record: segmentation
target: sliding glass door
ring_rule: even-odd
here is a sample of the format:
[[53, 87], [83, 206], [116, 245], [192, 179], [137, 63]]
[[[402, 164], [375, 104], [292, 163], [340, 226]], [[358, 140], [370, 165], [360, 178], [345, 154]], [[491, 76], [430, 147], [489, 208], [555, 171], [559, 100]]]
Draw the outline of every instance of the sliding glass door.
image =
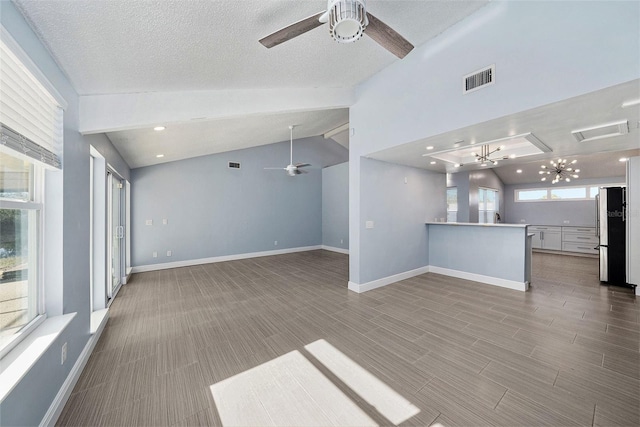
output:
[[108, 180], [107, 184], [108, 194], [108, 226], [109, 246], [108, 261], [109, 263], [107, 283], [107, 295], [110, 300], [121, 284], [124, 273], [124, 232], [122, 208], [123, 204], [123, 193], [124, 181], [113, 173], [108, 171]]

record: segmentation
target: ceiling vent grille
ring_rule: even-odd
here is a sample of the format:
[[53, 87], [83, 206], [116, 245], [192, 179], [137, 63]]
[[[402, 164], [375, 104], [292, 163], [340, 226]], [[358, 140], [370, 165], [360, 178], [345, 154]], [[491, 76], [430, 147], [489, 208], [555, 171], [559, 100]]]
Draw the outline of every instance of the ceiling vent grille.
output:
[[228, 167], [232, 169], [240, 169], [241, 166], [239, 162], [228, 162]]
[[578, 142], [585, 142], [627, 134], [629, 131], [628, 121], [626, 120], [616, 122], [573, 131], [571, 132]]
[[474, 72], [463, 77], [463, 94], [475, 91], [484, 87], [491, 85], [495, 83], [495, 64], [490, 66]]

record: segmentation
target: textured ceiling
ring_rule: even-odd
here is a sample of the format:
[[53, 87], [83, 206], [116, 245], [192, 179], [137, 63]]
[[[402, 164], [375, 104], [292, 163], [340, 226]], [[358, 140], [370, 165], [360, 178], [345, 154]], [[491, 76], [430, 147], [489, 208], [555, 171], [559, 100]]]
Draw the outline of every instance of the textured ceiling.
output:
[[[331, 39], [325, 25], [272, 49], [266, 49], [257, 40], [285, 26], [326, 9], [326, 0], [302, 1], [262, 0], [246, 1], [156, 0], [152, 1], [126, 0], [93, 1], [89, 0], [14, 0], [27, 19], [67, 74], [80, 95], [156, 91], [301, 87], [351, 87], [361, 82], [398, 59], [367, 37], [351, 44], [338, 44]], [[415, 46], [422, 44], [483, 6], [487, 1], [381, 1], [369, 0], [367, 10], [395, 29]]]
[[[271, 49], [264, 48], [258, 41], [263, 36], [326, 8], [325, 0], [294, 1], [286, 0], [223, 1], [119, 0], [14, 0], [34, 29], [81, 95], [212, 90], [351, 88], [399, 59], [367, 37], [353, 44], [337, 44], [330, 37], [325, 25]], [[447, 170], [443, 164], [430, 165], [431, 158], [422, 156], [427, 145], [435, 145], [436, 151], [450, 149], [454, 141], [463, 140], [463, 146], [531, 131], [554, 152], [503, 162], [495, 170], [505, 183], [535, 182], [540, 164], [551, 157], [580, 155], [582, 177], [620, 174], [624, 166], [617, 161], [623, 150], [639, 149], [640, 105], [622, 110], [621, 103], [638, 94], [639, 82], [635, 81], [573, 99], [483, 123], [373, 154], [372, 158], [441, 171]], [[169, 123], [165, 132], [154, 132], [147, 127], [106, 133], [131, 167], [141, 166], [288, 140], [288, 124], [300, 124], [293, 137], [298, 138], [322, 134], [348, 121], [348, 109], [329, 109], [318, 111], [292, 110], [256, 113], [224, 119]], [[488, 1], [382, 1], [368, 0], [368, 10], [396, 30], [417, 47], [484, 6]], [[626, 118], [631, 122], [629, 135], [597, 141], [577, 143], [569, 131]], [[348, 131], [334, 137], [344, 145], [348, 145]], [[595, 155], [595, 161], [585, 155]], [[468, 165], [463, 170], [479, 166]]]
[[[155, 92], [178, 92], [216, 90], [351, 88], [399, 59], [366, 36], [353, 44], [338, 44], [332, 40], [325, 25], [271, 49], [263, 47], [257, 40], [283, 27], [326, 9], [327, 1], [255, 0], [240, 1], [166, 0], [13, 0], [81, 96]], [[146, 128], [106, 133], [127, 163], [134, 167], [288, 140], [288, 124], [304, 125], [295, 133], [297, 137], [318, 135], [348, 122], [348, 110], [326, 110], [302, 113], [294, 108], [275, 115], [271, 112], [202, 122], [172, 123], [162, 136]], [[421, 45], [484, 6], [489, 1], [382, 1], [368, 0], [366, 9], [397, 31], [415, 46]], [[334, 138], [343, 145], [348, 146], [347, 132]], [[160, 159], [155, 156], [161, 152], [166, 156]]]

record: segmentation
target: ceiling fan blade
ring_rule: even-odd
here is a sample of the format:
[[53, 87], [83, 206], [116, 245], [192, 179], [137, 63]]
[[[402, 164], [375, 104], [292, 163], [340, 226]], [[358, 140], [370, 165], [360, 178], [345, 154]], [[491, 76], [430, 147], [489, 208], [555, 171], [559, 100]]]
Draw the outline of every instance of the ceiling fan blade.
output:
[[296, 169], [296, 174], [306, 174], [309, 172], [301, 169], [300, 169]]
[[259, 40], [259, 42], [268, 48], [271, 48], [307, 32], [323, 24], [319, 19], [326, 12], [323, 11], [314, 15], [297, 22], [281, 29]]
[[364, 32], [367, 35], [383, 47], [401, 59], [405, 57], [414, 47], [411, 43], [390, 27], [367, 11], [368, 24]]
[[264, 170], [286, 170], [286, 168], [276, 167], [268, 167], [264, 168]]
[[305, 163], [298, 163], [293, 166], [296, 166], [297, 168], [308, 167], [306, 166], [311, 166], [311, 164]]

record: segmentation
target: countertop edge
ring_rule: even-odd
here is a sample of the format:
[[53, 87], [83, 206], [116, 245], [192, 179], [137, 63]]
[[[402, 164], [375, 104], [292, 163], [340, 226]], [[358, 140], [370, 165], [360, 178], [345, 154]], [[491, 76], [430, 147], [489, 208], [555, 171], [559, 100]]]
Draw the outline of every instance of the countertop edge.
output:
[[507, 224], [501, 223], [497, 224], [483, 223], [473, 223], [451, 222], [425, 222], [426, 225], [436, 225], [459, 226], [468, 226], [491, 227], [515, 228], [525, 228], [530, 224]]

